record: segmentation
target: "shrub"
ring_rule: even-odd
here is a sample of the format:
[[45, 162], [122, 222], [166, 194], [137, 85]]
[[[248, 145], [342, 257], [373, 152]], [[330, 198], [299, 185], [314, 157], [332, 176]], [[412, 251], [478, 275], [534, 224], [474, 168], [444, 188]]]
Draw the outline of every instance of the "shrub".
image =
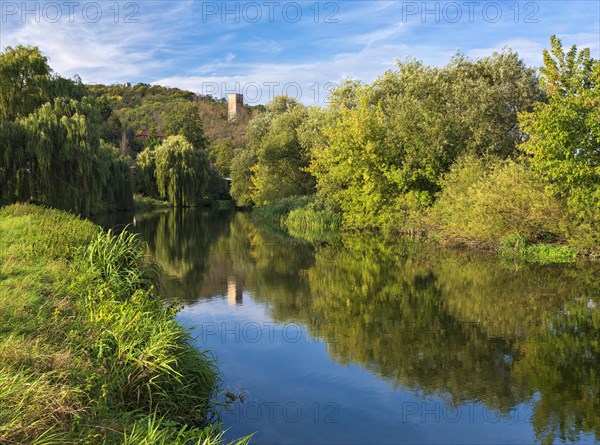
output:
[[434, 236], [455, 241], [493, 246], [501, 239], [515, 233], [521, 234], [527, 242], [555, 241], [564, 241], [565, 237], [562, 227], [565, 217], [562, 205], [546, 188], [525, 165], [513, 161], [483, 160], [469, 155], [457, 161], [443, 181], [443, 189], [429, 214], [428, 221]]

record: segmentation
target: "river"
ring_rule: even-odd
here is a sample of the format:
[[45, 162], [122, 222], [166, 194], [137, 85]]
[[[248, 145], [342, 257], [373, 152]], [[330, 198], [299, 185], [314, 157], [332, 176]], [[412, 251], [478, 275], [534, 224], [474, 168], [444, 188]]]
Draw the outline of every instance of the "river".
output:
[[[316, 247], [275, 231], [254, 226], [246, 212], [182, 209], [138, 215], [129, 229], [141, 233], [163, 269], [161, 293], [168, 299], [177, 298], [184, 306], [178, 317], [181, 323], [191, 328], [198, 348], [211, 351], [218, 360], [222, 381], [219, 414], [230, 439], [254, 433], [253, 444], [378, 444], [559, 443], [600, 443], [600, 281], [597, 264], [526, 266], [503, 262], [491, 255], [472, 251], [443, 249], [400, 239], [385, 239], [369, 234], [347, 236], [334, 245]], [[106, 227], [133, 221], [129, 215], [98, 222]]]

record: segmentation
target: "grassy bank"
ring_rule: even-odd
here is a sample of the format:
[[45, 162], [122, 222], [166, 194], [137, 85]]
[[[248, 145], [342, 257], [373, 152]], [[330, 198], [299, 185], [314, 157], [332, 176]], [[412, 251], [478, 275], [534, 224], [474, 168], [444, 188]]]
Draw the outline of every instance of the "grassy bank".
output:
[[101, 232], [97, 226], [63, 212], [27, 205], [15, 205], [0, 209], [0, 404], [0, 443], [13, 444], [87, 443], [92, 444], [165, 444], [220, 443], [221, 437], [206, 419], [210, 412], [210, 399], [218, 382], [217, 370], [211, 358], [195, 349], [187, 332], [175, 320], [176, 309], [168, 307], [153, 295], [152, 289], [156, 279], [156, 267], [152, 259], [146, 256], [143, 243], [137, 236], [124, 232], [119, 235]]

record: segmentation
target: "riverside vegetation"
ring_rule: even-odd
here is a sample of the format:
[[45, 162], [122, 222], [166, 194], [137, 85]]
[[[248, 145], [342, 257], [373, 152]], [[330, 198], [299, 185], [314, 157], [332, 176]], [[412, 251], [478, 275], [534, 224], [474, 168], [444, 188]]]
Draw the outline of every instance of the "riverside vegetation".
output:
[[462, 244], [501, 251], [503, 256], [538, 262], [570, 262], [578, 255], [599, 256], [600, 246], [600, 62], [590, 57], [590, 49], [564, 51], [560, 40], [552, 36], [539, 76], [510, 50], [472, 61], [459, 53], [443, 68], [430, 67], [411, 59], [399, 62], [396, 70], [388, 71], [370, 85], [348, 80], [332, 92], [328, 108], [307, 107], [288, 97], [276, 97], [265, 112], [248, 123], [248, 146], [237, 151], [231, 163], [232, 194], [239, 205], [256, 207], [256, 219], [274, 222], [291, 233], [318, 242], [341, 230], [377, 230], [389, 233], [425, 235], [444, 244]]
[[154, 288], [157, 277], [157, 267], [138, 236], [125, 231], [120, 233], [104, 232], [92, 223], [60, 211], [29, 205], [17, 204], [0, 209], [0, 323], [3, 335], [0, 341], [0, 442], [8, 444], [27, 443], [40, 444], [87, 443], [160, 444], [221, 443], [222, 433], [209, 423], [211, 410], [210, 400], [218, 383], [218, 373], [212, 358], [193, 347], [188, 332], [174, 320], [177, 310], [155, 297]]

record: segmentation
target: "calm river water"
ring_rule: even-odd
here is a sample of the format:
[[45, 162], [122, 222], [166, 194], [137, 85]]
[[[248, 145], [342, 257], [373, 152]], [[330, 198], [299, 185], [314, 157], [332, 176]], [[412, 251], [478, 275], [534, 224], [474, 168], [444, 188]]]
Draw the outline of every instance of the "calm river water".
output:
[[[163, 293], [186, 304], [178, 319], [192, 329], [199, 349], [213, 351], [222, 372], [223, 387], [221, 417], [230, 439], [256, 432], [253, 444], [402, 444], [600, 443], [600, 278], [597, 265], [517, 266], [474, 252], [437, 249], [400, 240], [383, 240], [371, 235], [342, 239], [338, 245], [317, 247], [253, 225], [246, 213], [228, 211], [174, 210], [161, 213], [136, 215], [133, 230], [142, 234], [162, 268]], [[105, 226], [133, 221], [129, 218], [102, 222]]]

